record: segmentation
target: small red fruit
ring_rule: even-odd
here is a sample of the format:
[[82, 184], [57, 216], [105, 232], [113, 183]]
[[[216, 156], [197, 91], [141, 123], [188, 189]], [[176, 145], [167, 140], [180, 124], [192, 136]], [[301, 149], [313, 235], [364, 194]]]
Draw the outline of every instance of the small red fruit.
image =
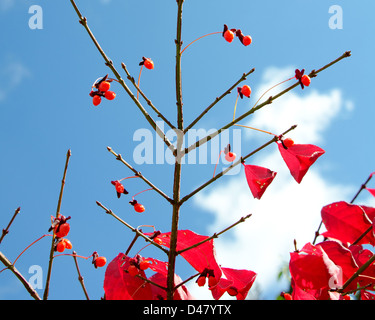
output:
[[95, 95], [93, 98], [93, 102], [94, 106], [98, 106], [101, 102], [101, 97], [99, 95]]
[[106, 258], [102, 256], [97, 258], [96, 258], [95, 262], [95, 266], [98, 267], [103, 267], [106, 263]]
[[206, 277], [201, 275], [202, 276], [199, 276], [196, 282], [197, 283], [199, 287], [203, 287], [205, 285], [206, 281]]
[[241, 92], [244, 96], [249, 97], [250, 97], [251, 93], [252, 92], [250, 87], [248, 85], [244, 85], [241, 89]]
[[135, 265], [131, 265], [128, 267], [128, 271], [127, 269], [128, 273], [132, 276], [134, 276], [138, 275], [139, 271], [137, 267]]
[[59, 241], [56, 246], [56, 251], [60, 252], [60, 253], [64, 251], [66, 247], [66, 246], [64, 241]]
[[284, 146], [287, 148], [291, 147], [293, 144], [294, 146], [294, 142], [291, 138], [287, 138], [283, 140]]
[[140, 262], [139, 266], [141, 270], [145, 270], [149, 268], [150, 264], [150, 262], [146, 260], [144, 260]]
[[163, 241], [159, 238], [155, 237], [157, 238], [153, 239], [154, 242], [160, 245], [162, 245]]
[[143, 205], [139, 203], [136, 203], [134, 206], [135, 211], [139, 213], [141, 213], [145, 211], [145, 209]]
[[307, 75], [303, 75], [301, 79], [302, 84], [305, 86], [309, 86], [311, 82], [311, 80], [309, 76]]
[[218, 282], [216, 278], [214, 276], [210, 275], [209, 277], [208, 275], [208, 286], [210, 287], [214, 287], [217, 283]]
[[154, 69], [154, 63], [151, 59], [147, 58], [144, 60], [144, 65], [146, 68], [151, 70]]
[[67, 249], [72, 249], [72, 243], [67, 239], [63, 239], [62, 241], [64, 242], [66, 250]]
[[249, 36], [245, 36], [242, 38], [242, 42], [244, 46], [247, 46], [251, 44], [252, 42], [252, 38]]
[[104, 92], [108, 91], [110, 87], [110, 83], [106, 81], [102, 81], [99, 85], [98, 89], [103, 92]]
[[226, 41], [230, 43], [233, 41], [234, 37], [234, 33], [230, 30], [226, 30], [224, 33], [224, 35], [223, 35]]
[[226, 161], [231, 162], [233, 162], [236, 158], [236, 154], [232, 152], [228, 152], [225, 156]]
[[112, 91], [106, 91], [105, 94], [105, 98], [109, 100], [111, 100], [115, 99], [116, 95], [116, 93]]
[[59, 238], [61, 238], [67, 236], [70, 230], [70, 226], [69, 223], [65, 223], [61, 224], [57, 224], [55, 228], [55, 236]]

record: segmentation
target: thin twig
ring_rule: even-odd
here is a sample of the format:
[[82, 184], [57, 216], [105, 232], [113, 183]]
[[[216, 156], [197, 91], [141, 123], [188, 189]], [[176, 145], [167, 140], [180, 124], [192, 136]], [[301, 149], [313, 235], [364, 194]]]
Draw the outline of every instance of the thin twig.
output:
[[246, 219], [250, 218], [252, 214], [247, 214], [249, 215], [240, 218], [239, 220], [228, 227], [217, 233], [215, 233], [211, 236], [191, 246], [178, 251], [177, 250], [177, 254], [182, 254], [182, 253], [197, 247], [204, 243], [209, 241], [215, 238], [217, 238], [222, 234], [226, 232], [239, 224], [243, 222], [245, 222]]
[[[227, 129], [231, 127], [235, 124], [249, 116], [251, 114], [267, 105], [272, 103], [275, 100], [293, 89], [299, 85], [299, 81], [274, 96], [270, 96], [267, 100], [253, 108], [248, 111], [235, 119], [214, 132], [211, 133], [185, 149], [182, 155], [186, 154], [209, 141]], [[350, 51], [347, 51], [338, 58], [321, 68], [317, 70], [313, 70], [309, 75], [311, 77], [316, 77], [318, 73], [319, 73], [336, 63], [343, 59], [348, 57], [351, 55]]]
[[113, 213], [113, 211], [107, 208], [98, 201], [96, 201], [96, 204], [106, 211], [105, 212], [113, 217], [130, 229], [130, 230], [134, 232], [143, 238], [148, 242], [149, 242], [154, 245], [167, 254], [169, 254], [169, 250], [166, 249], [148, 237], [139, 230], [138, 229], [133, 227], [129, 224]]
[[179, 284], [175, 286], [174, 291], [175, 291], [181, 286], [190, 281], [201, 274], [202, 273], [198, 272], [197, 273], [191, 276], [185, 280], [179, 283]]
[[6, 234], [7, 235], [9, 233], [9, 229], [14, 220], [20, 211], [21, 208], [19, 206], [15, 211], [8, 225], [5, 229], [2, 230], [2, 236], [0, 238], [0, 245], [2, 241]]
[[[49, 262], [46, 280], [45, 290], [44, 292], [43, 299], [46, 300], [48, 299], [50, 281], [52, 269], [53, 260], [54, 256], [54, 249], [55, 235], [53, 232], [51, 247], [50, 249]], [[69, 162], [71, 155], [71, 150], [69, 149], [66, 155], [66, 159], [64, 171], [62, 180], [61, 185], [59, 197], [57, 207], [56, 214], [56, 218], [58, 218], [60, 213], [61, 206], [63, 193], [64, 191], [66, 175]]]
[[175, 202], [162, 191], [158, 188], [146, 178], [138, 171], [127, 162], [123, 159], [121, 155], [116, 153], [111, 147], [107, 147], [107, 150], [115, 156], [117, 160], [118, 160], [128, 167], [129, 169], [135, 173], [135, 175], [139, 177], [153, 189], [162, 196], [169, 202], [172, 204]]
[[0, 253], [0, 260], [8, 269], [12, 271], [21, 282], [24, 286], [26, 289], [35, 300], [41, 300], [41, 299], [38, 294], [35, 290], [22, 275], [12, 264], [1, 251]]
[[132, 77], [127, 69], [126, 65], [123, 62], [121, 65], [123, 69], [127, 75], [127, 79], [132, 83], [135, 88], [141, 95], [145, 100], [147, 103], [154, 111], [157, 115], [159, 117], [172, 129], [176, 129], [174, 125], [155, 107], [151, 101], [144, 93], [136, 82], [134, 78], [135, 77]]
[[76, 253], [77, 252], [73, 251], [73, 256], [77, 271], [78, 275], [78, 279], [81, 285], [87, 300], [90, 300], [85, 286], [84, 284], [84, 280], [80, 272], [76, 255]]
[[243, 74], [240, 79], [236, 82], [226, 91], [220, 96], [215, 99], [196, 119], [188, 126], [186, 128], [184, 131], [185, 134], [189, 129], [190, 129], [207, 113], [220, 101], [227, 95], [231, 93], [233, 89], [237, 86], [242, 82], [246, 80], [249, 75], [255, 71], [255, 67], [248, 72]]
[[145, 118], [171, 151], [173, 155], [176, 155], [176, 151], [172, 143], [168, 139], [163, 132], [158, 126], [152, 117], [148, 113], [139, 101], [126, 84], [117, 70], [114, 66], [112, 60], [110, 60], [104, 51], [101, 47], [94, 35], [88, 26], [86, 17], [83, 17], [74, 0], [70, 0], [79, 18], [80, 23], [86, 30], [99, 52], [102, 56], [105, 61], [105, 63], [111, 70], [117, 79], [120, 84], [124, 89], [130, 97], [141, 112]]
[[[193, 191], [189, 194], [184, 197], [180, 200], [180, 204], [184, 203], [186, 201], [200, 191], [205, 188], [218, 179], [223, 176], [235, 167], [240, 164], [245, 160], [265, 148], [269, 145], [278, 140], [278, 136], [277, 138], [276, 136], [270, 140], [269, 141], [250, 153], [235, 162], [234, 162], [228, 167], [224, 170]], [[294, 125], [284, 132], [281, 134], [283, 135], [287, 134], [290, 131], [295, 129], [297, 125]]]

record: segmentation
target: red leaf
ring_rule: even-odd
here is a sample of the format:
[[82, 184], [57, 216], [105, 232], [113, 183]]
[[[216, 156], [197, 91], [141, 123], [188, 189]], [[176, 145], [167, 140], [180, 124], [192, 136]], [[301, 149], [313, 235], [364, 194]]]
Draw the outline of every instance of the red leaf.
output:
[[[216, 255], [214, 245], [212, 239], [196, 247], [181, 253], [181, 255], [193, 268], [199, 272], [202, 272], [206, 269], [213, 270], [215, 278], [218, 282], [220, 278], [222, 273], [220, 268], [216, 261]], [[189, 247], [209, 238], [208, 236], [203, 236], [195, 233], [189, 230], [179, 230], [177, 234], [177, 251], [179, 251]], [[163, 245], [170, 248], [170, 237], [171, 233], [169, 232], [167, 233], [163, 233], [157, 236], [161, 240]], [[147, 235], [150, 236], [154, 234], [150, 233]]]
[[330, 260], [334, 261], [334, 264], [341, 268], [340, 276], [343, 276], [341, 281], [343, 284], [347, 280], [358, 270], [358, 266], [353, 256], [351, 251], [340, 243], [336, 241], [329, 241], [327, 240], [316, 245], [321, 247], [328, 256]]
[[[173, 296], [173, 300], [193, 300], [194, 298], [183, 284], [182, 286], [178, 287]], [[152, 290], [152, 296], [153, 300], [165, 300], [167, 299], [167, 295], [165, 290], [161, 288], [154, 285], [151, 286]], [[161, 273], [155, 273], [154, 275], [149, 278], [149, 280], [154, 282], [155, 283], [164, 287], [167, 287], [167, 277], [165, 274]], [[174, 277], [174, 284], [177, 285], [181, 283], [182, 281], [180, 277], [176, 275]]]
[[149, 269], [150, 269], [158, 273], [160, 273], [164, 275], [167, 275], [168, 273], [168, 263], [163, 261], [161, 261], [150, 257], [144, 259], [150, 262]]
[[361, 290], [361, 300], [375, 300], [375, 294], [369, 292], [364, 290]]
[[260, 199], [267, 188], [273, 180], [277, 173], [272, 171], [269, 169], [263, 167], [252, 165], [247, 165], [243, 163], [245, 170], [246, 179], [250, 189], [255, 199]]
[[332, 285], [341, 285], [339, 274], [340, 270], [332, 261], [320, 246], [314, 246], [309, 243], [304, 246], [302, 250], [298, 252], [292, 252], [290, 261], [289, 268], [292, 278], [296, 285], [302, 289], [316, 290], [324, 288], [328, 288]]
[[[125, 272], [129, 266], [129, 262], [130, 258], [121, 253], [108, 264], [105, 274], [104, 284], [105, 298], [107, 300], [151, 300], [152, 296], [151, 287], [149, 283], [145, 283], [145, 281], [135, 276], [132, 276]], [[140, 276], [146, 277], [144, 272], [140, 271]]]
[[371, 188], [373, 189], [367, 188], [365, 189], [368, 191], [375, 197], [375, 189]]
[[319, 157], [325, 153], [325, 151], [319, 147], [314, 145], [308, 144], [295, 144], [286, 149], [281, 142], [277, 142], [280, 153], [290, 171], [291, 174], [296, 181], [300, 183], [310, 167]]
[[[367, 285], [369, 284], [373, 284], [375, 276], [375, 265], [373, 264], [372, 264], [366, 268], [347, 288], [347, 290], [354, 289], [358, 286], [362, 287]], [[369, 250], [367, 249], [363, 249], [362, 245], [353, 245], [348, 248], [350, 249], [355, 260], [359, 267], [359, 268], [364, 264], [371, 258], [373, 257], [373, 253]]]
[[[367, 214], [368, 213], [372, 216], [375, 212], [373, 208], [351, 204], [342, 201], [340, 202], [333, 203], [322, 208], [321, 212], [322, 220], [327, 230], [327, 231], [321, 234], [328, 238], [336, 239], [344, 243], [352, 243], [358, 239], [372, 224]], [[373, 231], [366, 234], [357, 244], [368, 244], [375, 245], [375, 239]]]

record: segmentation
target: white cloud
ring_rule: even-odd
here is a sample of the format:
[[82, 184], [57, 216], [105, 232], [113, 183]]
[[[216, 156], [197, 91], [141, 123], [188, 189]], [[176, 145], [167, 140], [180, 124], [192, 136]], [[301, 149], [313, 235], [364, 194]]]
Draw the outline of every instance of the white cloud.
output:
[[13, 91], [24, 79], [30, 77], [31, 75], [30, 71], [22, 63], [14, 61], [10, 61], [5, 67], [0, 70], [0, 82], [1, 86], [0, 91], [0, 102], [4, 100], [9, 92]]
[[[260, 299], [266, 299], [265, 293], [272, 291], [271, 300], [283, 289], [277, 282], [277, 275], [283, 265], [289, 261], [289, 253], [294, 250], [293, 242], [295, 238], [300, 249], [306, 242], [312, 242], [320, 221], [320, 211], [323, 206], [331, 202], [347, 199], [356, 192], [355, 188], [331, 183], [326, 181], [319, 165], [319, 159], [310, 169], [301, 184], [297, 184], [290, 174], [275, 144], [254, 158], [250, 158], [245, 162], [267, 167], [277, 172], [277, 176], [264, 194], [261, 200], [257, 200], [252, 197], [243, 170], [240, 175], [223, 178], [213, 189], [202, 191], [195, 199], [195, 204], [213, 215], [212, 223], [208, 229], [208, 234], [216, 232], [230, 225], [243, 216], [252, 213], [252, 217], [215, 241], [219, 263], [225, 267], [250, 269], [258, 274], [255, 283], [260, 291]], [[291, 92], [281, 99], [255, 113], [247, 125], [271, 131], [277, 134], [282, 132], [291, 125], [297, 124], [298, 128], [289, 135], [298, 143], [320, 144], [323, 140], [325, 132], [337, 115], [352, 108], [352, 104], [344, 100], [340, 90], [333, 89], [327, 93], [321, 93], [310, 87], [299, 93]], [[294, 74], [294, 68], [280, 69], [270, 68], [265, 72], [262, 85], [259, 92], [263, 92], [274, 84]], [[192, 284], [189, 288], [198, 299], [211, 298], [209, 292]], [[279, 75], [280, 79], [275, 79], [275, 74]]]

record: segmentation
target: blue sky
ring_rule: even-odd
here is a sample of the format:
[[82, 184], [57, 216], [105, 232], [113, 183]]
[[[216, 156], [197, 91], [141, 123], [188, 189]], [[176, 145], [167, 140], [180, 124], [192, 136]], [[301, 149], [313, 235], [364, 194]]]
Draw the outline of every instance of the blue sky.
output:
[[[375, 112], [372, 103], [374, 36], [375, 23], [371, 17], [375, 7], [373, 1], [361, 1], [361, 5], [348, 1], [325, 2], [279, 1], [209, 1], [186, 0], [183, 13], [183, 40], [185, 44], [204, 34], [221, 31], [224, 23], [252, 36], [254, 42], [246, 49], [238, 41], [228, 44], [218, 35], [207, 37], [192, 45], [182, 56], [182, 78], [185, 124], [189, 124], [202, 110], [252, 67], [256, 69], [246, 82], [252, 87], [254, 96], [248, 101], [239, 101], [237, 112], [242, 113], [264, 89], [292, 75], [294, 68], [317, 69], [351, 49], [353, 55], [321, 73], [304, 92], [296, 88], [289, 101], [287, 96], [256, 113], [248, 122], [265, 129], [283, 131], [300, 120], [293, 136], [300, 143], [316, 143], [326, 150], [326, 154], [318, 160], [305, 184], [291, 186], [292, 181], [283, 175], [281, 158], [276, 161], [273, 148], [256, 156], [257, 162], [276, 166], [280, 171], [280, 182], [260, 201], [242, 197], [243, 170], [237, 175], [224, 177], [182, 208], [180, 228], [207, 235], [234, 222], [243, 214], [261, 212], [263, 218], [273, 209], [268, 205], [276, 202], [281, 209], [277, 218], [250, 219], [246, 225], [218, 240], [218, 260], [226, 267], [252, 269], [262, 278], [262, 264], [250, 261], [254, 251], [258, 262], [264, 259], [264, 269], [271, 263], [276, 271], [293, 249], [288, 237], [298, 230], [303, 246], [304, 235], [312, 241], [319, 219], [319, 207], [327, 201], [350, 200], [360, 186], [374, 169], [373, 121]], [[134, 132], [149, 129], [148, 124], [123, 90], [115, 83], [111, 86], [117, 94], [115, 101], [103, 101], [99, 107], [94, 107], [88, 94], [94, 81], [110, 71], [79, 22], [69, 0], [55, 2], [45, 1], [0, 0], [0, 26], [3, 31], [0, 53], [0, 142], [2, 153], [0, 161], [0, 228], [6, 227], [16, 207], [21, 207], [21, 212], [1, 245], [1, 251], [12, 261], [31, 242], [47, 232], [51, 215], [55, 215], [66, 152], [72, 149], [61, 213], [72, 217], [69, 238], [78, 254], [88, 256], [95, 250], [110, 260], [126, 249], [134, 234], [98, 208], [94, 201], [100, 201], [133, 226], [152, 225], [163, 231], [169, 231], [171, 207], [153, 191], [139, 195], [147, 209], [143, 215], [135, 214], [128, 202], [130, 196], [117, 199], [110, 181], [133, 175], [105, 149], [109, 145], [171, 197], [172, 191], [173, 166], [166, 164], [134, 165], [133, 152], [139, 142], [134, 140]], [[174, 75], [176, 7], [175, 2], [77, 0], [77, 4], [102, 47], [125, 78], [120, 62], [125, 63], [131, 74], [137, 79], [142, 56], [151, 57], [155, 63], [155, 70], [142, 70], [141, 88], [163, 114], [175, 123], [176, 116]], [[50, 299], [84, 299], [72, 257], [57, 257], [54, 263]], [[213, 176], [214, 164], [187, 164], [182, 167], [182, 197]], [[219, 128], [231, 120], [236, 95], [232, 94], [224, 99], [197, 124], [197, 129]], [[50, 240], [45, 238], [26, 252], [15, 265], [27, 277], [30, 265], [40, 265], [46, 273]], [[80, 266], [91, 299], [99, 299], [103, 294], [104, 269], [93, 269], [90, 260], [79, 260]], [[10, 272], [0, 273], [0, 299], [29, 299], [29, 295]], [[241, 140], [241, 153], [246, 154], [268, 140], [270, 136], [244, 131]], [[43, 30], [29, 29], [29, 6], [37, 3], [43, 10]], [[343, 29], [330, 29], [328, 22], [332, 15], [328, 12], [330, 5], [340, 5], [343, 10]], [[278, 289], [270, 271], [271, 284], [261, 280], [258, 293], [262, 299], [273, 299]], [[289, 193], [283, 198], [274, 198], [283, 191], [307, 195], [317, 207], [307, 208]], [[266, 246], [262, 249], [262, 242], [278, 243], [283, 235], [288, 240], [282, 249], [284, 256]], [[131, 195], [149, 187], [137, 179], [132, 179], [126, 184]], [[294, 202], [302, 207], [293, 206], [293, 212], [298, 211], [300, 220], [289, 222], [294, 216], [279, 217]], [[179, 261], [177, 272], [183, 279], [193, 273], [184, 261]], [[148, 247], [141, 254], [165, 258]], [[235, 247], [241, 254], [236, 262], [230, 254]], [[359, 201], [374, 204], [367, 194], [362, 194]], [[273, 228], [285, 231], [280, 233], [264, 233]], [[199, 298], [205, 294], [192, 288]], [[267, 262], [270, 256], [277, 257], [276, 261]], [[140, 242], [133, 254], [144, 245]], [[222, 206], [219, 199], [226, 199]]]

